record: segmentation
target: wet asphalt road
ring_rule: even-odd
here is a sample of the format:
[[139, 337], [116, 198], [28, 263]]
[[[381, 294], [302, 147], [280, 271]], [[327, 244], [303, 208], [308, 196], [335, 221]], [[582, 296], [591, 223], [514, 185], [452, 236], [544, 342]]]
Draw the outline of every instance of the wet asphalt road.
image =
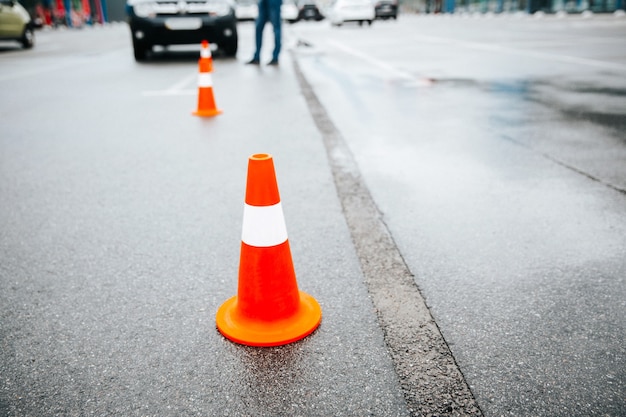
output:
[[[397, 22], [376, 22], [372, 28], [346, 26], [334, 31], [324, 22], [291, 26], [284, 36], [298, 63], [293, 69], [286, 51], [280, 69], [247, 67], [241, 63], [251, 55], [251, 25], [241, 25], [239, 60], [215, 59], [216, 100], [225, 113], [213, 121], [193, 118], [197, 52], [160, 55], [150, 64], [135, 65], [124, 25], [90, 31], [46, 33], [33, 53], [2, 50], [0, 156], [0, 254], [0, 415], [406, 415], [430, 399], [406, 397], [407, 378], [420, 378], [394, 349], [394, 329], [409, 328], [414, 315], [389, 323], [379, 316], [385, 309], [372, 286], [354, 230], [368, 223], [346, 208], [341, 186], [333, 174], [338, 155], [315, 124], [318, 118], [296, 77], [300, 70], [351, 154], [347, 155], [371, 195], [392, 240], [430, 308], [460, 369], [433, 361], [428, 378], [461, 371], [485, 415], [623, 415], [626, 381], [624, 341], [626, 254], [624, 125], [626, 60], [618, 46], [623, 42], [626, 24], [618, 20], [452, 20], [403, 17]], [[325, 314], [320, 329], [302, 342], [274, 349], [243, 348], [224, 340], [214, 328], [214, 311], [235, 292], [246, 158], [257, 151], [273, 153], [300, 288], [317, 297]], [[472, 401], [461, 404], [456, 390], [440, 413], [471, 413]], [[435, 343], [405, 348], [441, 353]], [[392, 270], [370, 265], [383, 277]]]
[[[626, 57], [623, 51], [626, 22], [609, 16], [589, 21], [578, 19], [404, 17], [398, 22], [379, 22], [372, 28], [347, 27], [328, 33], [321, 28], [300, 26], [293, 30], [306, 46], [298, 49], [299, 65], [347, 143], [373, 197], [482, 410], [487, 415], [535, 416], [604, 415], [618, 416], [626, 414], [626, 352], [624, 347], [626, 304]], [[393, 32], [393, 47], [387, 46]]]

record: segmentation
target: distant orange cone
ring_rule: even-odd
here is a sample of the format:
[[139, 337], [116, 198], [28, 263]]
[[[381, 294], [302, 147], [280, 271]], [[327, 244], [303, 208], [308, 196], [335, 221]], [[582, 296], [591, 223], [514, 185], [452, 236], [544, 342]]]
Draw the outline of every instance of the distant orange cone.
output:
[[224, 302], [217, 311], [216, 320], [219, 331], [227, 338], [238, 343], [251, 346], [275, 346], [287, 344], [301, 339], [312, 333], [320, 325], [322, 312], [318, 302], [311, 296], [299, 290], [296, 279], [275, 174], [272, 156], [267, 154], [255, 154], [249, 158], [241, 244], [238, 287], [238, 294]]
[[222, 110], [217, 109], [213, 93], [213, 85], [211, 73], [212, 71], [212, 58], [208, 41], [204, 40], [201, 45], [201, 55], [199, 61], [198, 92], [198, 103], [197, 110], [192, 114], [201, 117], [211, 117], [222, 113]]

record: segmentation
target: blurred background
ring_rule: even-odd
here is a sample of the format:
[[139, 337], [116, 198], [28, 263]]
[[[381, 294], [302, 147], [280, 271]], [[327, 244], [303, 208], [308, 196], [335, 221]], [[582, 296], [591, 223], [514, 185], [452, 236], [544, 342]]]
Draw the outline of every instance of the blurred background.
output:
[[[612, 13], [624, 9], [624, 0], [399, 0], [399, 8], [401, 12], [410, 13], [548, 13]], [[81, 27], [85, 25], [99, 24], [125, 20], [125, 0], [20, 0], [21, 4], [30, 12], [38, 26], [55, 26]], [[325, 8], [330, 0], [317, 0], [321, 9]]]

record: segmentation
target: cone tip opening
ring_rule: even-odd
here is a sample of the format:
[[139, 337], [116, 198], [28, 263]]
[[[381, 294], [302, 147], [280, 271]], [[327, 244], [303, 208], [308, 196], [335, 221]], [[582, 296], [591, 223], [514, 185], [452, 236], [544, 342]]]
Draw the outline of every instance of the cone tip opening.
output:
[[258, 153], [260, 154], [255, 154], [250, 157], [250, 159], [255, 160], [265, 160], [272, 159], [272, 157], [270, 154], [262, 153]]

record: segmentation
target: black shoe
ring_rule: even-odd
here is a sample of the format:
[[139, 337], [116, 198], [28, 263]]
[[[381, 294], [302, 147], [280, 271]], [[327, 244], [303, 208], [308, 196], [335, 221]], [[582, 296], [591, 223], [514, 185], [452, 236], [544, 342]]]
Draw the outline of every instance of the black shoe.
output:
[[254, 58], [252, 59], [245, 64], [252, 65], [260, 65], [260, 61], [258, 59], [254, 59]]
[[272, 66], [278, 66], [278, 64], [279, 64], [277, 59], [273, 59], [267, 63], [267, 65]]

